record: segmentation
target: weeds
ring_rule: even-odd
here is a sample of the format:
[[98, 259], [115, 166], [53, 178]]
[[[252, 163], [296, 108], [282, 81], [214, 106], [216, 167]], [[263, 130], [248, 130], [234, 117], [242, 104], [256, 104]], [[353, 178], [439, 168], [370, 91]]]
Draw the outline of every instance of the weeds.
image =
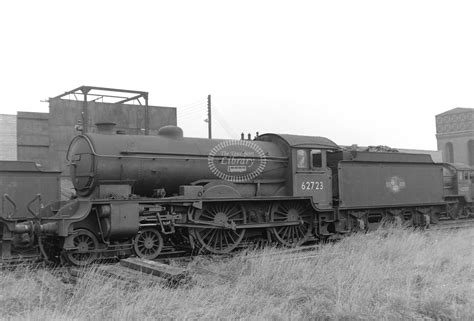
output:
[[55, 281], [46, 270], [24, 270], [20, 273], [0, 271], [0, 316], [5, 319], [56, 320], [83, 320], [124, 319], [131, 320], [182, 319], [261, 319], [282, 320], [293, 319], [377, 320], [424, 319], [466, 320], [474, 319], [474, 229], [446, 232], [441, 231], [421, 233], [395, 229], [366, 235], [355, 235], [344, 239], [337, 243], [321, 246], [318, 250], [308, 253], [277, 255], [280, 250], [273, 248], [246, 252], [229, 260], [217, 261], [202, 260], [195, 264], [211, 272], [203, 277], [196, 277], [193, 286], [171, 289], [159, 284], [144, 283], [137, 287], [125, 288], [112, 279], [99, 278], [92, 269], [85, 271], [86, 276], [74, 286]]

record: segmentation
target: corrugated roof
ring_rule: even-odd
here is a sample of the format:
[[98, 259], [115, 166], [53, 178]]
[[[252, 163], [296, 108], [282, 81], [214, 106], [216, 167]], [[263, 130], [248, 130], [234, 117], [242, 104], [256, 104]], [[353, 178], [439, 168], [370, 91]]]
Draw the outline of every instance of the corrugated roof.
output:
[[40, 172], [41, 170], [34, 161], [2, 161], [4, 160], [0, 161], [0, 171], [3, 172], [13, 172], [11, 171], [20, 172]]
[[467, 108], [461, 107], [457, 107], [452, 109], [437, 115], [435, 116], [440, 116], [450, 114], [462, 113], [467, 112], [474, 112], [474, 108]]
[[471, 167], [465, 164], [459, 163], [444, 163], [449, 165], [451, 166], [457, 170], [474, 170], [474, 167]]

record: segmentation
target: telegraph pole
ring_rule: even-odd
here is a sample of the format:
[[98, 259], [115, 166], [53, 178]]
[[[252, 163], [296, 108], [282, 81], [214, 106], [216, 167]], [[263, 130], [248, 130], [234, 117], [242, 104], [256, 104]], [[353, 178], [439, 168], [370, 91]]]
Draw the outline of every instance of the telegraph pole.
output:
[[208, 115], [208, 138], [211, 139], [212, 137], [212, 126], [211, 109], [211, 95], [208, 95], [207, 99]]

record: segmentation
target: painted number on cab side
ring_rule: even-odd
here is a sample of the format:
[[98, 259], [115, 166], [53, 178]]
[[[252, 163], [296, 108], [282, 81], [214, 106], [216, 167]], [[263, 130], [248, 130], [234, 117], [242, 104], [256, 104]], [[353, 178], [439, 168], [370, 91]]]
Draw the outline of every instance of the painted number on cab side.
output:
[[303, 181], [301, 185], [301, 189], [304, 191], [309, 190], [322, 190], [324, 189], [323, 182], [321, 181]]

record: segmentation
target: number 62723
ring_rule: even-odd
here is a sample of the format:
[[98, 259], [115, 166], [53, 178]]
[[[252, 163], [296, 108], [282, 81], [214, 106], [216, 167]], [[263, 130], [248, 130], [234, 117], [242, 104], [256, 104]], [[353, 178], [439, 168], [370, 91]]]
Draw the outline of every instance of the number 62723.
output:
[[323, 182], [321, 181], [303, 181], [301, 184], [301, 188], [303, 191], [308, 190], [323, 190], [324, 188]]

